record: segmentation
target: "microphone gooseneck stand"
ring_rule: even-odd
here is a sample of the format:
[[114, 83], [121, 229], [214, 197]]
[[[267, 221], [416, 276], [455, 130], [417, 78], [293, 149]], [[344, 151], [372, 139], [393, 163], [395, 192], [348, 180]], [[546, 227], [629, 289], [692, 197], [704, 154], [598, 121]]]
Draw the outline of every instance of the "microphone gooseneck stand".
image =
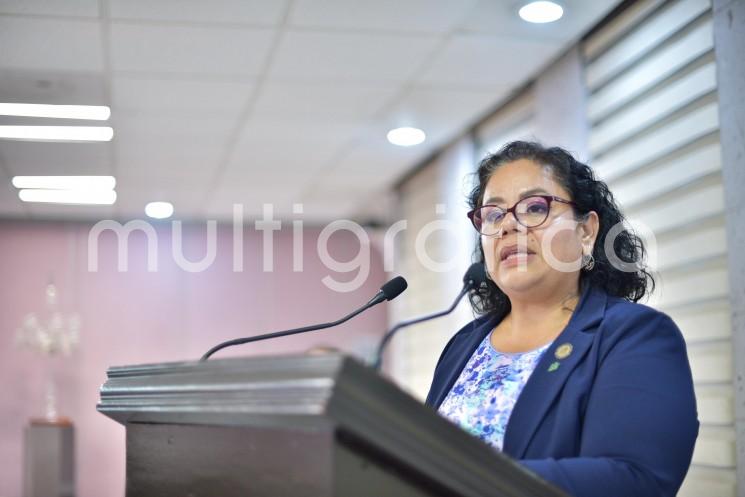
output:
[[474, 263], [469, 268], [465, 274], [463, 280], [463, 287], [449, 308], [439, 312], [422, 316], [401, 322], [397, 324], [384, 335], [379, 344], [371, 367], [376, 370], [380, 370], [382, 365], [384, 349], [393, 337], [400, 329], [416, 324], [450, 314], [457, 306], [461, 300], [471, 289], [479, 287], [486, 279], [485, 269], [483, 263]]
[[282, 331], [248, 337], [234, 339], [220, 343], [209, 350], [200, 358], [200, 363], [208, 360], [214, 353], [225, 348], [252, 342], [274, 338], [323, 329], [339, 325], [349, 320], [368, 309], [384, 301], [389, 301], [401, 294], [407, 287], [407, 283], [404, 277], [398, 276], [382, 286], [380, 290], [373, 298], [360, 308], [345, 316], [335, 321]]

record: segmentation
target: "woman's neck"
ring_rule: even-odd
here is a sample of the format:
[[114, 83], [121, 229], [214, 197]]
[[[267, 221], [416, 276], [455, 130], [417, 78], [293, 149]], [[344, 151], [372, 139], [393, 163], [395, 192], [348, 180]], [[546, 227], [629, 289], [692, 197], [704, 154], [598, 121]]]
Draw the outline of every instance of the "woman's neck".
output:
[[494, 337], [497, 342], [501, 341], [503, 346], [514, 350], [523, 349], [529, 350], [555, 339], [565, 327], [578, 303], [579, 299], [578, 287], [557, 292], [552, 292], [551, 296], [543, 299], [529, 299], [511, 298], [511, 310], [497, 331], [502, 337]]

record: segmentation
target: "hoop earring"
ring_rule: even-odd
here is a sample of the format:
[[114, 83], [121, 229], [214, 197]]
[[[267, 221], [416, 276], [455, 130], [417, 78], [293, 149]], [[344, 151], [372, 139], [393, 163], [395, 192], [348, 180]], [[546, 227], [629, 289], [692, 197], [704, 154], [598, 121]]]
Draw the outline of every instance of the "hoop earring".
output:
[[588, 255], [583, 255], [583, 264], [582, 269], [587, 270], [585, 271], [590, 271], [594, 268], [595, 264], [595, 260], [593, 255], [591, 254], [586, 254]]

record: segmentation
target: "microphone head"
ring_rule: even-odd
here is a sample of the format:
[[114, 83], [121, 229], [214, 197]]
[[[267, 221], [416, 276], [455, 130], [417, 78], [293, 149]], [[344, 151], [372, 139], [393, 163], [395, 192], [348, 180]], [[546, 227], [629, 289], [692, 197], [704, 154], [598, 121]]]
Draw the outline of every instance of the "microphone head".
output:
[[468, 269], [465, 274], [463, 280], [464, 285], [470, 288], [477, 288], [487, 281], [485, 265], [482, 263], [473, 263]]
[[384, 296], [387, 301], [389, 301], [395, 298], [403, 292], [408, 286], [406, 281], [402, 276], [397, 276], [383, 285], [380, 290], [380, 291]]

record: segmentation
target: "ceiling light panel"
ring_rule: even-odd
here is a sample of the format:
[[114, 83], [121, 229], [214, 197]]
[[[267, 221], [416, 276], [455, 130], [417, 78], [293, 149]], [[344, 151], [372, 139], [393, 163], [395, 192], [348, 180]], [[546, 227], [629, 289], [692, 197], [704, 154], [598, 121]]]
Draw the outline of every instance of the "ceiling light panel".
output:
[[420, 144], [424, 142], [426, 138], [424, 131], [420, 129], [411, 127], [402, 127], [400, 128], [392, 129], [387, 134], [387, 138], [390, 143], [400, 146], [412, 146]]
[[151, 218], [158, 219], [165, 219], [170, 217], [173, 215], [174, 209], [173, 205], [170, 202], [158, 201], [148, 203], [145, 207], [145, 214]]
[[113, 190], [116, 185], [116, 179], [112, 176], [15, 176], [12, 180], [13, 186], [20, 189], [38, 189], [92, 191], [97, 190]]
[[112, 190], [104, 191], [87, 191], [65, 190], [25, 189], [19, 191], [19, 198], [25, 202], [49, 203], [79, 205], [110, 205], [115, 203], [117, 197], [116, 192]]
[[0, 103], [0, 115], [8, 116], [31, 117], [72, 119], [87, 120], [100, 120], [104, 121], [109, 119], [111, 112], [109, 107], [105, 106], [73, 105], [55, 105], [39, 104], [17, 103]]
[[20, 140], [43, 141], [110, 141], [113, 137], [113, 129], [109, 127], [67, 126], [30, 126], [8, 125], [0, 125], [0, 138], [5, 139]]
[[563, 8], [555, 2], [547, 1], [534, 1], [523, 6], [518, 13], [521, 18], [526, 21], [532, 23], [537, 23], [541, 24], [554, 22], [560, 19], [563, 15]]

